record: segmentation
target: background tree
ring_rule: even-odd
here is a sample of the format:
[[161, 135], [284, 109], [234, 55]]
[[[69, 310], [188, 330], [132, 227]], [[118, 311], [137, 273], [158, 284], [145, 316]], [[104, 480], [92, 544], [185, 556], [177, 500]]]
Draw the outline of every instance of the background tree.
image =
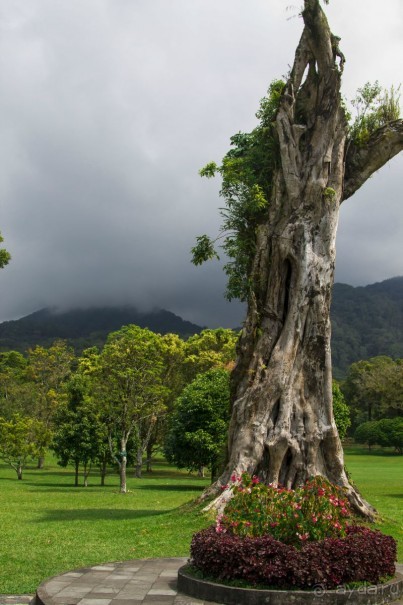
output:
[[194, 381], [185, 388], [181, 396], [177, 399], [174, 411], [170, 419], [170, 429], [167, 436], [164, 450], [168, 461], [175, 464], [180, 468], [186, 468], [191, 471], [195, 470], [202, 476], [204, 466], [211, 470], [212, 480], [216, 475], [218, 464], [222, 458], [227, 437], [229, 414], [229, 376], [228, 371], [221, 369], [213, 369], [196, 377]]
[[379, 435], [378, 440], [379, 445], [386, 447], [393, 447], [398, 454], [403, 454], [403, 417], [399, 417], [395, 418], [385, 418], [378, 421], [378, 431]]
[[152, 430], [146, 449], [146, 466], [147, 472], [152, 472], [152, 458], [154, 454], [163, 447], [167, 430], [168, 419], [174, 407], [174, 403], [186, 384], [184, 371], [185, 343], [177, 334], [169, 333], [161, 336], [161, 346], [163, 366], [164, 383], [166, 390], [164, 404], [166, 407], [166, 413], [157, 417]]
[[386, 418], [379, 420], [368, 421], [359, 425], [355, 431], [354, 438], [357, 443], [367, 444], [370, 450], [373, 445], [379, 445], [383, 447], [393, 447], [397, 453], [402, 454], [403, 452], [403, 417], [398, 417], [394, 418]]
[[189, 384], [197, 375], [205, 372], [213, 368], [223, 368], [231, 366], [235, 360], [236, 354], [235, 349], [238, 338], [238, 334], [230, 329], [219, 328], [217, 329], [206, 329], [201, 332], [192, 336], [185, 342], [183, 366], [185, 384]]
[[333, 405], [333, 409], [334, 417], [336, 425], [340, 439], [344, 439], [346, 437], [348, 429], [351, 425], [350, 410], [346, 402], [343, 394], [341, 390], [339, 385], [334, 381], [332, 387]]
[[126, 490], [127, 449], [129, 437], [133, 435], [137, 445], [137, 474], [141, 473], [140, 459], [147, 446], [147, 442], [157, 418], [165, 411], [164, 399], [167, 393], [162, 381], [164, 369], [160, 336], [148, 330], [130, 324], [109, 335], [108, 340], [98, 358], [95, 354], [87, 358], [94, 367], [92, 374], [93, 384], [93, 395], [102, 407], [104, 416], [108, 425], [110, 447], [114, 450], [115, 437], [118, 436], [120, 449], [119, 453], [113, 452], [120, 471], [120, 491], [125, 494]]
[[[83, 483], [86, 488], [88, 484], [88, 477], [93, 463], [98, 463], [103, 460], [105, 452], [108, 448], [108, 441], [107, 428], [96, 405], [90, 398], [88, 394], [89, 390], [88, 377], [78, 374], [72, 377], [67, 385], [67, 403], [59, 408], [54, 416], [55, 429], [51, 446], [57, 457], [59, 465], [65, 467], [70, 463], [74, 464], [75, 472], [75, 486], [78, 486], [79, 474], [79, 466], [83, 465]], [[105, 476], [101, 474], [103, 485]]]
[[[247, 300], [247, 316], [238, 347], [238, 359], [232, 375], [232, 416], [229, 431], [228, 464], [220, 479], [204, 495], [217, 497], [212, 506], [220, 509], [230, 495], [229, 489], [223, 489], [233, 473], [251, 472], [267, 482], [292, 487], [304, 482], [309, 476], [323, 475], [333, 483], [346, 488], [355, 510], [372, 517], [373, 511], [350, 484], [344, 470], [343, 452], [333, 416], [329, 313], [334, 272], [336, 233], [340, 204], [354, 194], [370, 176], [403, 149], [403, 124], [399, 117], [399, 100], [391, 94], [380, 102], [376, 120], [358, 120], [357, 128], [350, 128], [340, 93], [341, 79], [345, 59], [339, 47], [339, 38], [332, 34], [319, 0], [304, 0], [302, 15], [304, 27], [295, 55], [295, 60], [286, 83], [274, 82], [257, 115], [260, 124], [250, 133], [236, 135], [231, 139], [232, 147], [219, 166], [209, 163], [201, 173], [209, 177], [218, 172], [222, 178], [224, 249], [227, 254], [228, 296]], [[213, 243], [207, 236], [200, 236], [192, 255], [196, 264], [216, 255]]]
[[357, 443], [364, 444], [368, 445], [368, 449], [371, 450], [371, 447], [379, 443], [378, 421], [368, 421], [359, 425], [356, 429], [354, 434], [354, 438]]
[[[33, 396], [32, 407], [29, 411], [29, 415], [42, 422], [48, 431], [51, 431], [53, 427], [53, 419], [59, 405], [63, 402], [65, 395], [65, 388], [66, 382], [70, 375], [74, 358], [74, 354], [72, 349], [68, 347], [65, 341], [58, 340], [49, 348], [38, 346], [28, 351], [27, 377], [30, 382]], [[41, 468], [43, 464], [43, 456], [38, 459], [38, 468]]]
[[5, 352], [0, 352], [0, 416], [9, 419], [15, 413], [23, 414], [27, 407], [31, 407], [26, 403], [27, 398], [26, 377], [25, 371], [27, 363], [26, 358], [20, 353], [16, 351], [9, 351]]
[[[6, 249], [2, 248], [0, 248], [0, 268], [4, 268], [9, 262], [11, 260], [11, 256], [7, 251]], [[4, 240], [0, 232], [0, 242], [1, 244]]]
[[351, 411], [354, 425], [356, 426], [364, 422], [379, 419], [383, 417], [393, 417], [403, 415], [403, 359], [394, 360], [386, 356], [379, 356], [354, 363], [350, 366], [347, 376], [341, 387]]
[[22, 473], [29, 459], [34, 457], [43, 456], [50, 439], [50, 433], [41, 421], [33, 418], [23, 417], [16, 413], [9, 421], [0, 417], [0, 458], [12, 467], [16, 471], [18, 479], [22, 481]]

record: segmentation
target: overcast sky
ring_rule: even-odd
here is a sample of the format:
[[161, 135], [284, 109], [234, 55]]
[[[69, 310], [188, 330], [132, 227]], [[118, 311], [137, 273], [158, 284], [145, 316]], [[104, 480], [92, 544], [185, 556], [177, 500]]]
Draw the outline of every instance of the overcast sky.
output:
[[[224, 302], [225, 277], [218, 263], [198, 268], [191, 265], [189, 251], [197, 234], [216, 233], [219, 225], [219, 183], [199, 178], [197, 170], [211, 160], [220, 161], [227, 150], [230, 136], [239, 131], [250, 131], [256, 124], [255, 112], [271, 80], [288, 73], [301, 32], [300, 1], [290, 7], [290, 0], [0, 0], [0, 228], [13, 261], [1, 273], [0, 321], [17, 318], [48, 305], [67, 307], [132, 303], [145, 309], [163, 307], [200, 324], [212, 326], [238, 326], [244, 313], [240, 305]], [[336, 281], [364, 285], [403, 274], [403, 153], [377, 174], [342, 207], [338, 237]], [[350, 100], [358, 87], [377, 78], [384, 87], [403, 82], [403, 0], [332, 0], [326, 9], [332, 31], [342, 38], [341, 47], [347, 59], [343, 83], [345, 96]]]

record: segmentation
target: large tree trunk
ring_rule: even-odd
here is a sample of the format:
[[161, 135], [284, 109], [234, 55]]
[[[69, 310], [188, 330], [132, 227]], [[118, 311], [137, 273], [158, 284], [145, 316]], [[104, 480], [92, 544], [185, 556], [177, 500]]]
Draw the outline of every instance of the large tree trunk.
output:
[[[232, 475], [247, 471], [268, 482], [292, 488], [303, 483], [310, 476], [323, 475], [332, 482], [347, 489], [351, 501], [356, 510], [371, 518], [374, 511], [349, 483], [344, 470], [343, 453], [332, 412], [332, 381], [329, 316], [335, 259], [335, 241], [340, 203], [357, 188], [357, 169], [361, 174], [364, 155], [352, 152], [346, 193], [347, 122], [340, 101], [340, 83], [344, 59], [317, 0], [306, 0], [303, 15], [305, 27], [296, 52], [295, 62], [281, 100], [275, 124], [281, 160], [274, 174], [273, 191], [267, 216], [258, 229], [252, 276], [254, 291], [249, 301], [247, 317], [238, 347], [238, 360], [232, 376], [233, 404], [229, 433], [228, 464], [221, 478], [205, 492], [205, 497], [219, 494], [210, 506], [221, 509], [231, 493], [222, 487], [229, 483]], [[383, 164], [391, 157], [385, 152]], [[400, 150], [403, 145], [400, 123]], [[379, 167], [379, 148], [376, 159]]]

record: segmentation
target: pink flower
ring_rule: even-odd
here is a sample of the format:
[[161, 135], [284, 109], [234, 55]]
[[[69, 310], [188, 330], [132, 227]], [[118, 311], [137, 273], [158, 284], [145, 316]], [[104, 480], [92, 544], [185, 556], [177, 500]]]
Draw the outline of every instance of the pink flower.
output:
[[309, 533], [300, 534], [298, 533], [296, 534], [301, 541], [305, 541], [308, 540], [309, 536]]
[[252, 478], [252, 484], [258, 484], [260, 482], [257, 476], [254, 475]]
[[315, 515], [312, 515], [312, 522], [315, 523], [319, 520], [318, 519]]

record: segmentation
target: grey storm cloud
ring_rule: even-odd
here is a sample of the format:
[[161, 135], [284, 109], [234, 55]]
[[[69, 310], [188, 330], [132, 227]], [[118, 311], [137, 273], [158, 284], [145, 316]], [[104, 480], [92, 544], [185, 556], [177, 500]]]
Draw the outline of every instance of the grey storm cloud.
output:
[[[16, 318], [45, 306], [67, 307], [131, 303], [143, 308], [164, 307], [203, 325], [239, 326], [244, 311], [241, 305], [224, 301], [225, 277], [219, 264], [196, 268], [191, 265], [189, 251], [197, 234], [218, 232], [219, 183], [201, 180], [197, 170], [210, 160], [220, 160], [228, 148], [229, 136], [240, 130], [251, 130], [256, 123], [254, 113], [271, 80], [287, 73], [302, 29], [298, 6], [289, 7], [284, 0], [104, 0], [0, 0], [0, 227], [13, 260], [1, 273], [0, 321]], [[403, 157], [397, 158], [375, 176], [341, 209], [336, 280], [359, 285], [403, 274], [401, 248], [403, 232], [402, 177]], [[403, 8], [400, 0], [388, 0], [387, 9], [375, 0], [333, 0], [326, 9], [332, 30], [342, 37], [342, 48], [347, 57], [344, 80], [346, 98], [351, 99], [359, 85], [378, 79], [384, 87], [402, 81], [401, 60], [403, 53]]]

